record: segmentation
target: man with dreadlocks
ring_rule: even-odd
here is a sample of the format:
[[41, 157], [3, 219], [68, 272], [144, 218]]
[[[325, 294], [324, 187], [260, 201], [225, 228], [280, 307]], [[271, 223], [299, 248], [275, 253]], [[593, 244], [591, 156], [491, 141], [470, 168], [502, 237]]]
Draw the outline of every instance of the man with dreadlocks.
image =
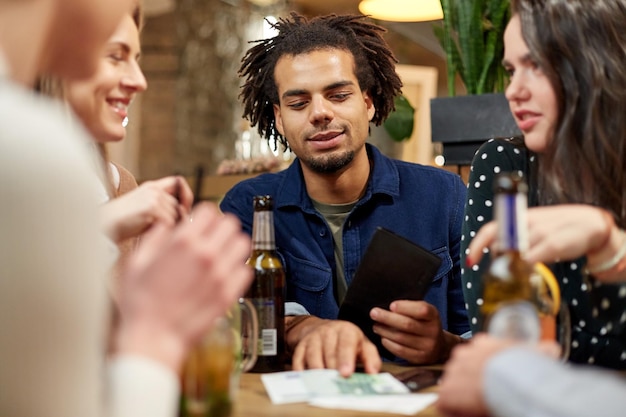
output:
[[276, 245], [284, 260], [287, 274], [287, 299], [297, 304], [301, 311], [288, 309], [286, 320], [286, 344], [293, 353], [292, 368], [336, 368], [345, 376], [353, 373], [357, 359], [362, 362], [366, 372], [377, 372], [382, 362], [376, 348], [355, 324], [337, 319], [338, 309], [366, 247], [378, 225], [387, 228], [421, 245], [439, 256], [443, 262], [423, 301], [396, 300], [386, 309], [373, 308], [370, 313], [384, 346], [401, 360], [419, 364], [442, 362], [447, 359], [450, 349], [462, 340], [459, 335], [469, 330], [461, 288], [459, 251], [465, 188], [458, 176], [439, 169], [388, 159], [367, 142], [370, 121], [379, 126], [394, 108], [394, 97], [401, 92], [402, 83], [395, 70], [396, 60], [382, 36], [383, 28], [367, 22], [364, 16], [323, 16], [310, 20], [293, 12], [290, 17], [280, 19], [274, 26], [278, 33], [275, 37], [259, 41], [245, 54], [240, 71], [245, 80], [241, 95], [245, 115], [265, 138], [292, 150], [298, 158], [283, 172], [265, 174], [238, 184], [224, 196], [221, 209], [238, 215], [246, 232], [251, 233], [253, 215], [252, 196], [262, 194], [273, 195], [275, 202]]

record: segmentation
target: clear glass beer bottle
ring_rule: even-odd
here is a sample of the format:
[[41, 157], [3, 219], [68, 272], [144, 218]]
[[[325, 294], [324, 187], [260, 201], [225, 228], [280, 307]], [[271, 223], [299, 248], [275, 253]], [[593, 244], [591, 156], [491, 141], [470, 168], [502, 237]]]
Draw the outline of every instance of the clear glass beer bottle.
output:
[[527, 186], [522, 177], [515, 173], [500, 173], [495, 177], [494, 188], [495, 196], [494, 207], [497, 226], [497, 238], [490, 265], [483, 277], [483, 302], [481, 310], [485, 318], [485, 330], [494, 336], [530, 341], [556, 338], [556, 325], [553, 301], [550, 295], [539, 268], [529, 264], [522, 257], [528, 247], [527, 224]]
[[285, 363], [285, 330], [284, 326], [285, 279], [284, 269], [276, 250], [273, 211], [273, 201], [271, 196], [255, 196], [253, 200], [254, 212], [252, 238], [253, 244], [251, 256], [246, 263], [254, 269], [255, 277], [246, 295], [256, 308], [259, 325], [257, 360], [251, 372], [270, 372], [283, 370]]

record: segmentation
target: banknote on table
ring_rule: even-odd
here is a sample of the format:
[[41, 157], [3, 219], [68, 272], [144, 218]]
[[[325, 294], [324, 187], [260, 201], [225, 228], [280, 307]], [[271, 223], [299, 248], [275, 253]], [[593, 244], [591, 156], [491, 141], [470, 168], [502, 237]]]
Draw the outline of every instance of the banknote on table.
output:
[[300, 402], [307, 402], [315, 398], [348, 395], [374, 395], [409, 394], [409, 388], [389, 373], [370, 374], [356, 373], [347, 378], [342, 377], [337, 370], [325, 369], [314, 369], [316, 370], [293, 371], [264, 374], [260, 377], [271, 400], [275, 404], [282, 404]]

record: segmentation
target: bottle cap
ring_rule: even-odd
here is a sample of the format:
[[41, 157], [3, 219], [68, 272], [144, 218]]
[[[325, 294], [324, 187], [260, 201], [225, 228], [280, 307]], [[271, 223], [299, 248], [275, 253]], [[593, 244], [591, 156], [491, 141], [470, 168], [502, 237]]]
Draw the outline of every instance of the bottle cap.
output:
[[273, 208], [273, 200], [271, 196], [269, 195], [258, 195], [253, 197], [253, 206], [256, 211], [271, 211]]
[[493, 185], [495, 193], [508, 193], [512, 194], [517, 193], [528, 194], [528, 187], [523, 176], [518, 173], [514, 172], [503, 172], [496, 175], [494, 181]]

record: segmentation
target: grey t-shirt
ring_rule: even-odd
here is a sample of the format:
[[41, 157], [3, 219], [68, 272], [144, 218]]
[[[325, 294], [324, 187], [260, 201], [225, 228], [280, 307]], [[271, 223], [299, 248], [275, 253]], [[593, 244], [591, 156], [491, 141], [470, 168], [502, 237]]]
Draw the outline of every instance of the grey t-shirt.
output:
[[345, 220], [358, 201], [345, 204], [325, 204], [312, 200], [314, 206], [324, 218], [332, 232], [334, 244], [334, 250], [336, 266], [334, 285], [334, 294], [338, 305], [341, 305], [347, 290], [347, 283], [344, 271], [343, 240], [343, 227]]

